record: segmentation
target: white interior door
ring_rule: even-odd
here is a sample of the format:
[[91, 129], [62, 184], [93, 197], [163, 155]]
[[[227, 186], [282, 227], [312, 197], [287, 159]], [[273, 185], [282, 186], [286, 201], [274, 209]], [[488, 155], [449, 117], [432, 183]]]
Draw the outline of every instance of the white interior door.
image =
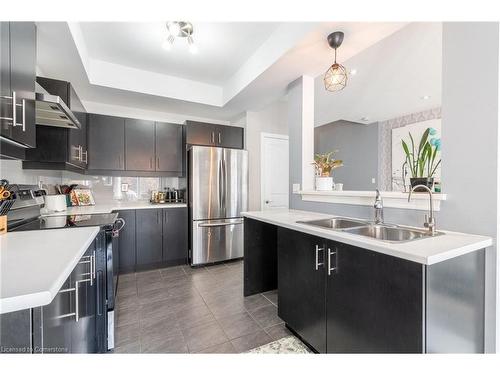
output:
[[261, 138], [261, 210], [280, 208], [288, 208], [289, 204], [289, 143], [288, 136], [274, 134], [262, 133]]

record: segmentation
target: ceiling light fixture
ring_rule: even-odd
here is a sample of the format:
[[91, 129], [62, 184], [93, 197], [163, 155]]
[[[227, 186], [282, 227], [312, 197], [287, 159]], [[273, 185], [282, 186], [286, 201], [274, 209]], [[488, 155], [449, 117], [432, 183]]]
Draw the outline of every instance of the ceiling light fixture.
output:
[[188, 43], [189, 50], [192, 54], [197, 52], [197, 47], [194, 43], [194, 40], [192, 36], [194, 31], [192, 23], [183, 21], [168, 21], [166, 25], [168, 36], [161, 46], [166, 50], [170, 50], [176, 38], [186, 38]]
[[334, 63], [326, 72], [324, 76], [324, 81], [325, 89], [329, 91], [339, 91], [345, 88], [347, 81], [348, 74], [346, 68], [342, 65], [337, 63], [336, 59], [337, 55], [337, 48], [342, 44], [344, 37], [344, 33], [339, 31], [331, 33], [327, 38], [328, 43], [335, 51]]

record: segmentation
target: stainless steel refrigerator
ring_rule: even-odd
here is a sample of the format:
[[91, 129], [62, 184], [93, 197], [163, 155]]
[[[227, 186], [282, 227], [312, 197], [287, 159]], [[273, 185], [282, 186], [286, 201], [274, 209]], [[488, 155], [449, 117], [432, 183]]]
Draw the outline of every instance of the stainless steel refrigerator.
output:
[[188, 194], [190, 218], [190, 259], [191, 265], [199, 265], [243, 257], [243, 219], [240, 213], [247, 210], [248, 200], [248, 156], [246, 150], [232, 149], [214, 147], [192, 146], [188, 152], [188, 167], [189, 171], [188, 180], [189, 189]]

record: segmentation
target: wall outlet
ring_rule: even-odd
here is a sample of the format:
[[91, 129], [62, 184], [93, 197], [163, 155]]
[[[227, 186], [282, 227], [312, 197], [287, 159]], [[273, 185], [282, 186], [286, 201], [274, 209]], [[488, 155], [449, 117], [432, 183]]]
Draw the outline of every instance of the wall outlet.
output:
[[372, 184], [375, 184], [376, 183], [376, 179], [374, 178], [371, 179]]
[[127, 183], [122, 183], [121, 186], [121, 192], [128, 192], [129, 186], [129, 184]]
[[292, 189], [293, 193], [296, 193], [300, 191], [300, 184], [292, 184]]

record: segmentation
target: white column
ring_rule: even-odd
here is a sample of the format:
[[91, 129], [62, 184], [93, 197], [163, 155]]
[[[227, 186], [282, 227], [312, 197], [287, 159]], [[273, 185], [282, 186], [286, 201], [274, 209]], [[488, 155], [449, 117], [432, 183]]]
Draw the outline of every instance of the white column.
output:
[[314, 169], [311, 164], [314, 159], [314, 78], [309, 76], [303, 76], [302, 79], [302, 190], [314, 190]]

